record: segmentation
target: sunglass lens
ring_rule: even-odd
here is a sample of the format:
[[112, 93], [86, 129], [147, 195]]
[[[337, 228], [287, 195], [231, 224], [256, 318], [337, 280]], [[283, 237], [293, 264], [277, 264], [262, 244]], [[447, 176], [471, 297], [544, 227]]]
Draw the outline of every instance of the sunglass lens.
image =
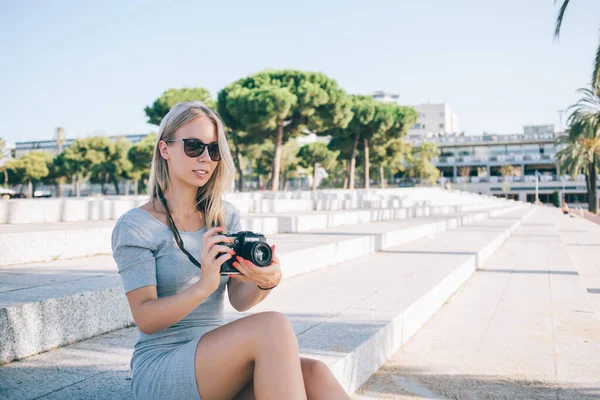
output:
[[221, 158], [218, 145], [219, 144], [215, 143], [209, 145], [208, 148], [210, 158], [214, 161], [219, 161]]
[[203, 152], [205, 148], [205, 144], [201, 142], [197, 141], [186, 141], [184, 146], [184, 150], [186, 154], [190, 157], [196, 157], [200, 156]]

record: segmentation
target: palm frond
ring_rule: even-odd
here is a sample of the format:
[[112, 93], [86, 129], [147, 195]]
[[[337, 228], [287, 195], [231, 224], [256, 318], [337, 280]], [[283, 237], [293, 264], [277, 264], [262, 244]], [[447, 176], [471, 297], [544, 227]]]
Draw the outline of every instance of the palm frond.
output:
[[600, 29], [599, 31], [599, 41], [594, 62], [594, 67], [592, 77], [592, 86], [595, 90], [597, 96], [600, 97]]
[[[557, 40], [559, 39], [560, 31], [563, 19], [565, 12], [570, 0], [564, 0], [564, 1], [559, 11], [559, 13], [556, 21], [555, 34], [555, 39]], [[555, 0], [555, 5], [556, 3], [559, 0]]]

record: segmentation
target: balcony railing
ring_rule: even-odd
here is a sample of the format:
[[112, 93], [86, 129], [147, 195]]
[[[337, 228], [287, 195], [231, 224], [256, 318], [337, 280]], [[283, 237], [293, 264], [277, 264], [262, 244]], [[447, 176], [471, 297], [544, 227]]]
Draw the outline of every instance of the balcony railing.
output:
[[[524, 176], [507, 176], [505, 177], [501, 176], [479, 177], [461, 177], [451, 178], [445, 177], [444, 181], [450, 180], [454, 183], [492, 183], [515, 182], [535, 183], [535, 175], [526, 175]], [[577, 183], [585, 183], [585, 175], [581, 175], [574, 177], [567, 175], [563, 176], [557, 175], [549, 175], [539, 175], [539, 182], [565, 182], [565, 184], [576, 182]], [[598, 175], [599, 183], [600, 181], [600, 175]]]
[[486, 143], [519, 142], [542, 141], [546, 141], [551, 142], [564, 133], [555, 132], [554, 133], [526, 134], [498, 135], [464, 136], [449, 136], [451, 135], [428, 138], [407, 138], [405, 140], [416, 146], [418, 146], [425, 142], [434, 143], [441, 145], [446, 144], [475, 144]]
[[439, 157], [432, 160], [434, 164], [440, 165], [443, 164], [474, 164], [497, 163], [515, 163], [528, 162], [543, 161], [554, 162], [555, 158], [555, 154], [509, 154], [505, 155], [483, 156], [449, 156]]

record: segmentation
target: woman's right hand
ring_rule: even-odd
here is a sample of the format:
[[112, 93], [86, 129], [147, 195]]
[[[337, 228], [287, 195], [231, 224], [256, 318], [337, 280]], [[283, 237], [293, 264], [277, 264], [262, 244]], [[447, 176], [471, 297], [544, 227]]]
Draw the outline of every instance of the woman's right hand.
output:
[[[202, 250], [200, 255], [201, 273], [200, 280], [196, 285], [208, 295], [212, 294], [219, 287], [221, 280], [220, 270], [223, 263], [235, 255], [235, 251], [231, 248], [218, 243], [228, 242], [231, 243], [232, 239], [223, 235], [217, 234], [223, 231], [223, 227], [214, 227], [207, 231], [203, 236]], [[218, 257], [219, 253], [225, 253]]]

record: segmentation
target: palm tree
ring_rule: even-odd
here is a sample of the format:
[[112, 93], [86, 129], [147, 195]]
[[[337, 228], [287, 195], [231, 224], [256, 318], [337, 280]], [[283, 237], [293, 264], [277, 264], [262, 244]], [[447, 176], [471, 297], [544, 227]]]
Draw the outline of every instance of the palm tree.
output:
[[563, 148], [556, 154], [563, 170], [571, 175], [576, 175], [582, 172], [586, 177], [589, 211], [598, 213], [598, 194], [597, 190], [598, 182], [597, 178], [600, 165], [600, 94], [594, 90], [582, 88], [577, 91], [584, 95], [578, 102], [568, 109], [572, 111], [569, 117], [568, 122], [569, 128], [567, 134], [558, 138], [556, 145]]
[[[591, 84], [596, 94], [600, 95], [600, 40], [599, 43], [594, 60], [594, 64]], [[567, 8], [569, 4], [570, 0], [563, 0], [562, 6], [560, 8], [557, 18], [555, 26], [555, 39], [558, 40], [560, 35], [560, 31], [562, 24], [564, 15]], [[554, 0], [555, 5], [559, 0]]]

